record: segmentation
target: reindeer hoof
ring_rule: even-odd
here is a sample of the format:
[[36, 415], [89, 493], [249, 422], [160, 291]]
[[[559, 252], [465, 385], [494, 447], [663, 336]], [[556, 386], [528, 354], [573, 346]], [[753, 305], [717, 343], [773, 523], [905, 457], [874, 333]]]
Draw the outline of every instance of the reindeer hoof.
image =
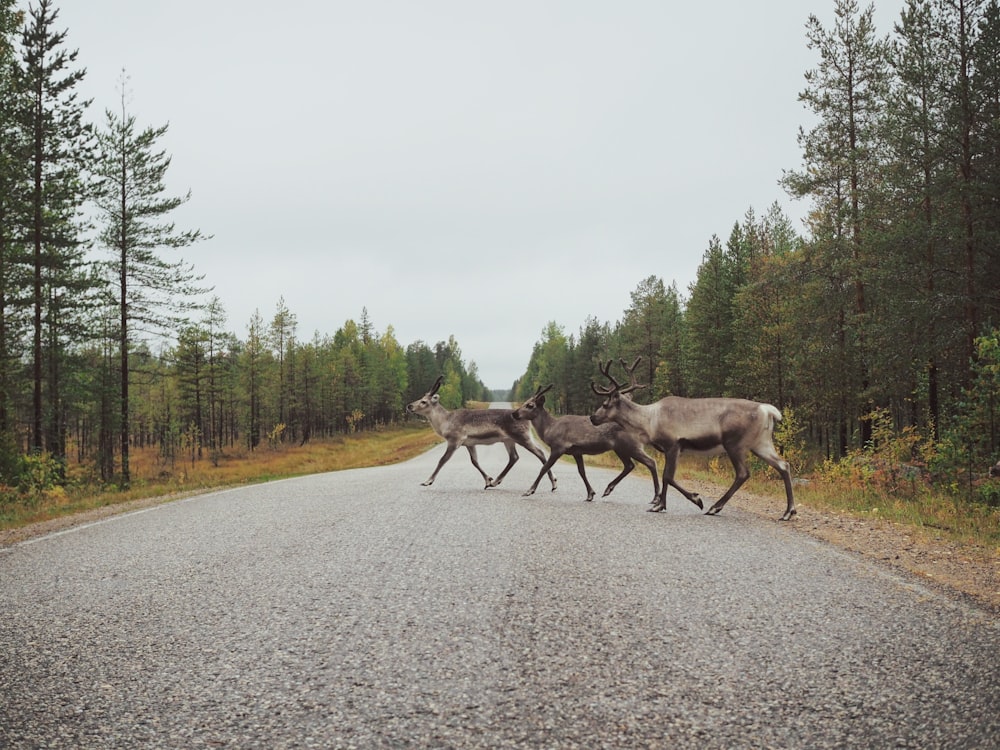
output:
[[529, 497], [533, 495], [534, 494], [534, 490], [528, 490], [522, 494], [522, 497]]
[[589, 493], [585, 500], [587, 502], [592, 502], [594, 497], [594, 493]]
[[704, 509], [703, 503], [698, 494], [694, 494], [691, 499], [693, 503], [697, 505], [699, 509]]
[[432, 485], [433, 481], [434, 480], [428, 480], [422, 483], [421, 482], [421, 486], [428, 486]]
[[713, 516], [718, 515], [721, 510], [722, 509], [713, 505], [704, 515]]
[[793, 508], [792, 510], [788, 511], [781, 516], [779, 520], [784, 521], [790, 521], [793, 517], [797, 515], [797, 510]]

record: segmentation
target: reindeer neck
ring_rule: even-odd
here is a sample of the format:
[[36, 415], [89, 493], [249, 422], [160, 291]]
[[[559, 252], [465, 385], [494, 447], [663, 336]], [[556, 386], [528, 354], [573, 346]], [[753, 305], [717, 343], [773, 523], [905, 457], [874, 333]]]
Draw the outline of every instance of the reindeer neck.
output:
[[643, 433], [648, 440], [654, 431], [652, 427], [658, 414], [658, 408], [654, 405], [638, 404], [634, 402], [621, 400], [619, 407], [620, 411], [624, 418], [626, 426], [637, 432]]
[[426, 413], [426, 417], [436, 432], [440, 435], [444, 426], [452, 415], [452, 412], [442, 406], [438, 403], [434, 403]]
[[556, 419], [545, 407], [539, 408], [533, 421], [536, 432], [544, 439], [544, 435], [554, 423]]

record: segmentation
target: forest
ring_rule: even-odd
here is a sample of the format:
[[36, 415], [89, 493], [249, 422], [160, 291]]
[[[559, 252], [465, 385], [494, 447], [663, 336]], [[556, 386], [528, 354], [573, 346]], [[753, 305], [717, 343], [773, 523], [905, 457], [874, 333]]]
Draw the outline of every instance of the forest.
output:
[[801, 166], [785, 171], [781, 182], [789, 194], [808, 201], [807, 236], [801, 236], [776, 204], [761, 215], [751, 209], [733, 224], [728, 236], [710, 238], [694, 282], [684, 291], [652, 274], [632, 292], [632, 304], [617, 323], [589, 320], [574, 334], [553, 320], [543, 332], [514, 396], [525, 399], [537, 384], [556, 384], [549, 398], [566, 412], [586, 413], [594, 403], [589, 381], [604, 382], [595, 364], [604, 359], [632, 361], [641, 355], [645, 403], [670, 394], [691, 397], [725, 395], [768, 401], [794, 416], [795, 427], [784, 448], [801, 450], [807, 467], [826, 461], [853, 460], [891, 444], [901, 471], [922, 472], [943, 486], [997, 503], [995, 486], [977, 487], [976, 482], [1000, 456], [1000, 257], [1000, 14], [996, 0], [910, 0], [888, 36], [874, 28], [872, 7], [862, 8], [852, 0], [837, 0], [832, 28], [810, 16], [806, 42], [818, 59], [799, 97], [816, 124], [800, 130]]
[[[545, 326], [510, 397], [523, 399], [539, 385], [553, 383], [549, 402], [558, 413], [590, 413], [599, 363], [642, 357], [642, 397], [729, 395], [772, 402], [786, 413], [783, 449], [803, 457], [801, 468], [849, 459], [881, 445], [904, 446], [899, 462], [944, 485], [973, 492], [971, 480], [997, 461], [1000, 384], [1000, 11], [996, 0], [910, 0], [889, 34], [874, 27], [872, 7], [836, 0], [831, 27], [810, 16], [804, 40], [817, 59], [799, 96], [813, 123], [799, 133], [801, 165], [785, 165], [781, 187], [810, 206], [804, 233], [776, 205], [735, 218], [729, 235], [709, 237], [696, 278], [684, 291], [650, 270], [619, 321], [588, 320], [574, 333], [555, 320]], [[38, 0], [22, 11], [15, 0], [0, 1], [0, 484], [10, 488], [64, 481], [69, 465], [87, 466], [100, 482], [130, 485], [130, 451], [154, 447], [165, 459], [180, 453], [212, 461], [225, 451], [316, 439], [398, 423], [406, 406], [443, 373], [442, 402], [452, 408], [471, 400], [494, 400], [455, 341], [398, 343], [391, 325], [376, 331], [365, 309], [333, 333], [300, 340], [294, 313], [281, 298], [267, 315], [255, 314], [242, 338], [230, 331], [223, 300], [213, 297], [194, 267], [174, 258], [173, 252], [211, 239], [197, 230], [179, 230], [169, 217], [191, 195], [167, 196], [164, 182], [171, 158], [157, 146], [167, 126], [139, 128], [123, 94], [121, 110], [92, 123], [76, 89], [83, 76], [51, 0]]]

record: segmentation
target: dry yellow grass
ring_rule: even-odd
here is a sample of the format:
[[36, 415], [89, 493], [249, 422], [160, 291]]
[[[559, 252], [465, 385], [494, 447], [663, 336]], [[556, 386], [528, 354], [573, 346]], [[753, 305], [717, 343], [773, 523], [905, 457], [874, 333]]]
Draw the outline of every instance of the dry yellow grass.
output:
[[[822, 510], [846, 514], [863, 519], [875, 518], [919, 529], [931, 529], [957, 543], [993, 548], [1000, 554], [1000, 508], [971, 503], [961, 503], [949, 496], [928, 490], [917, 493], [894, 492], [873, 485], [861, 486], [851, 482], [831, 480], [811, 480], [807, 478], [804, 483], [797, 483], [795, 490], [796, 503]], [[725, 457], [708, 459], [695, 456], [682, 456], [678, 465], [677, 476], [682, 485], [686, 476], [726, 487], [733, 479], [732, 467]], [[776, 473], [767, 466], [755, 466], [751, 478], [742, 490], [762, 495], [783, 496], [782, 484]], [[621, 464], [612, 452], [588, 458], [588, 464], [619, 469]], [[658, 466], [662, 471], [662, 455], [654, 454]]]
[[[156, 449], [134, 450], [131, 454], [132, 487], [128, 490], [106, 489], [81, 481], [80, 476], [68, 487], [46, 492], [28, 502], [0, 504], [0, 529], [11, 529], [96, 508], [124, 503], [145, 498], [189, 494], [205, 490], [315, 473], [389, 464], [409, 459], [441, 441], [425, 423], [359, 434], [334, 439], [311, 441], [302, 446], [285, 444], [274, 447], [262, 446], [251, 453], [244, 448], [228, 450], [214, 460], [205, 452], [202, 459], [193, 461], [178, 459], [171, 463], [163, 462]], [[83, 475], [83, 467], [75, 467], [74, 475]]]

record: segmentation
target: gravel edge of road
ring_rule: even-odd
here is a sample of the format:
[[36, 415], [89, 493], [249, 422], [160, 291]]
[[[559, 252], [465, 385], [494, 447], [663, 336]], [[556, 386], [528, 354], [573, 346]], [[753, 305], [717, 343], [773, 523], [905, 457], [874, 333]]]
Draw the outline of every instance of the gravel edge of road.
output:
[[[882, 565], [917, 577], [920, 581], [950, 595], [967, 600], [1000, 616], [1000, 552], [986, 548], [956, 543], [933, 531], [905, 526], [874, 517], [863, 518], [845, 513], [812, 508], [798, 503], [798, 515], [789, 524], [791, 528]], [[13, 529], [0, 530], [0, 550], [36, 538], [97, 522], [113, 516], [140, 511], [193, 496], [226, 490], [232, 488], [210, 488], [136, 500], [97, 508]], [[727, 507], [777, 521], [784, 504], [784, 498], [740, 491]], [[725, 488], [705, 482], [693, 481], [685, 483], [706, 497], [719, 496]]]
[[[1000, 549], [960, 543], [948, 539], [941, 531], [904, 525], [873, 516], [862, 517], [844, 512], [816, 509], [797, 502], [797, 516], [790, 522], [796, 530], [892, 569], [916, 576], [922, 584], [973, 603], [1000, 616]], [[736, 495], [730, 504], [755, 515], [777, 519], [784, 506], [784, 497], [761, 495], [743, 492]], [[708, 494], [719, 489], [708, 485]]]

